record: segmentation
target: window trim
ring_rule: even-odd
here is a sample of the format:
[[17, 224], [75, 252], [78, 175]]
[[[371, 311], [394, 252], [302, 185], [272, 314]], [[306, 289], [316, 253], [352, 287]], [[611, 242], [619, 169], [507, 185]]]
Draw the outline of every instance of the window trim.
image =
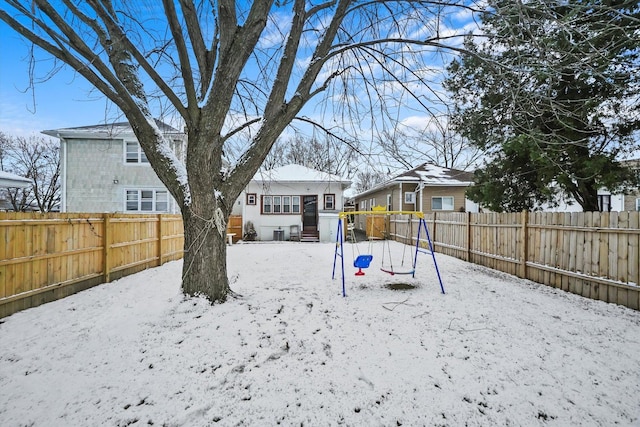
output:
[[[261, 215], [299, 215], [302, 213], [301, 206], [301, 196], [297, 195], [285, 194], [287, 195], [261, 195], [260, 211]], [[284, 206], [285, 197], [289, 199], [289, 211], [285, 211]], [[265, 203], [268, 199], [270, 201], [268, 213], [265, 208]], [[276, 209], [275, 202], [276, 198], [279, 200], [277, 212]], [[296, 207], [297, 211], [293, 208]], [[297, 204], [295, 202], [297, 198]]]
[[[124, 213], [167, 213], [171, 212], [171, 201], [168, 190], [161, 188], [124, 188]], [[142, 196], [142, 192], [146, 192], [151, 190], [152, 194], [151, 200], [152, 206], [152, 210], [143, 210], [142, 207], [143, 200]], [[129, 198], [129, 192], [136, 192], [137, 196], [136, 203], [137, 201], [137, 209], [133, 210], [128, 208]], [[158, 203], [166, 203], [166, 210], [157, 210]], [[158, 193], [164, 193], [165, 199], [166, 200], [158, 202]]]
[[[431, 199], [431, 210], [434, 211], [454, 211], [455, 209], [455, 200], [454, 196], [432, 196]], [[441, 200], [441, 206], [443, 206], [439, 209], [435, 209], [434, 206], [434, 199], [447, 199], [451, 199], [451, 209], [444, 209], [444, 204], [443, 200]]]
[[636, 198], [636, 211], [640, 211], [640, 198]]
[[416, 195], [416, 193], [414, 192], [404, 192], [404, 203], [407, 204], [411, 204], [415, 205]]
[[[123, 140], [124, 162], [125, 165], [133, 165], [138, 166], [143, 165], [150, 166], [149, 160], [147, 158], [138, 141], [134, 140]], [[137, 155], [136, 161], [128, 162], [128, 146], [131, 144], [135, 144], [137, 148], [136, 156]]]
[[251, 205], [253, 206], [257, 204], [257, 194], [255, 193], [246, 193], [246, 203], [247, 205]]
[[[327, 193], [323, 195], [323, 205], [325, 210], [336, 210], [336, 197], [335, 193]], [[327, 203], [329, 199], [332, 199], [331, 203]], [[329, 204], [333, 205], [331, 206], [333, 207], [328, 207]]]

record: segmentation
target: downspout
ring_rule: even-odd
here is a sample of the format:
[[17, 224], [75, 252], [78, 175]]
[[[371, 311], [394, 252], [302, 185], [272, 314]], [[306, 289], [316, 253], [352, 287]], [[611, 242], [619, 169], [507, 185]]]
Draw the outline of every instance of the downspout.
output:
[[423, 196], [424, 182], [421, 181], [418, 187], [418, 190], [420, 199], [419, 210], [420, 212], [424, 212], [423, 201]]
[[[241, 205], [242, 207], [241, 213], [242, 217], [241, 230], [241, 235], [239, 236], [240, 240], [244, 240], [244, 226], [246, 221], [247, 215], [246, 211], [247, 209], [247, 195], [249, 183], [245, 188], [240, 194]], [[256, 193], [256, 205], [259, 203], [257, 199], [258, 199], [258, 195]]]

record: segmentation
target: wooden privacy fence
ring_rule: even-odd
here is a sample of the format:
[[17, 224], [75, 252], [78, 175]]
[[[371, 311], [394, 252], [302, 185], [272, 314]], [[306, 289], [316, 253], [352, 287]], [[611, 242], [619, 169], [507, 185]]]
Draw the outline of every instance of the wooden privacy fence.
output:
[[[142, 215], [136, 214], [113, 214], [69, 213], [48, 214], [32, 213], [0, 213], [0, 318], [24, 309], [52, 301], [105, 282], [174, 260], [182, 258], [184, 241], [181, 215], [157, 214]], [[237, 234], [234, 241], [242, 236], [242, 216], [231, 216], [227, 232]]]
[[[520, 213], [429, 213], [425, 217], [436, 251], [537, 282], [590, 298], [623, 305], [635, 309], [640, 309], [640, 212], [581, 212], [573, 213], [524, 212]], [[392, 237], [400, 241], [415, 243], [417, 222], [404, 216], [392, 218], [390, 226]]]
[[183, 229], [181, 216], [162, 214], [157, 215], [69, 213], [48, 214], [32, 213], [0, 213], [0, 318], [18, 311], [52, 301], [101, 283], [105, 282], [180, 258], [183, 254]]

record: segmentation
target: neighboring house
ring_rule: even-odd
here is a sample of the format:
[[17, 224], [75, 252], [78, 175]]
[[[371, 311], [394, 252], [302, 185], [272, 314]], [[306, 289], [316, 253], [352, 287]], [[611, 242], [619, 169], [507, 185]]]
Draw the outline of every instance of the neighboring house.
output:
[[[43, 131], [43, 133], [60, 139], [61, 182], [61, 212], [71, 212], [175, 213], [180, 212], [174, 201], [151, 167], [130, 126], [127, 122], [104, 125], [96, 125]], [[157, 121], [159, 128], [172, 142], [172, 147], [179, 159], [183, 159], [186, 147], [186, 138], [185, 134], [164, 123]]]
[[[599, 210], [602, 212], [613, 211], [617, 212], [626, 211], [640, 211], [640, 189], [636, 189], [625, 193], [613, 193], [605, 189], [598, 189], [598, 198]], [[582, 212], [582, 207], [573, 198], [561, 198], [557, 207], [550, 208], [546, 205], [541, 206], [543, 211], [556, 212]], [[621, 163], [636, 171], [640, 175], [640, 159], [622, 161]]]
[[[0, 170], [0, 188], [27, 188], [33, 186], [33, 182], [31, 179], [23, 177], [22, 176]], [[6, 200], [0, 197], [0, 211], [13, 211], [13, 206], [9, 200]]]
[[459, 170], [445, 168], [426, 163], [409, 171], [405, 172], [354, 197], [354, 208], [358, 211], [371, 211], [373, 206], [383, 206], [389, 211], [419, 211], [427, 213], [434, 212], [462, 212], [467, 211], [478, 212], [478, 205], [466, 199], [465, 194], [466, 188], [473, 184], [473, 173]]
[[32, 180], [9, 172], [1, 171], [0, 169], [0, 188], [28, 188], [34, 184]]
[[[627, 211], [640, 211], [640, 188], [638, 188], [633, 191], [623, 194], [622, 197], [623, 197], [622, 210]], [[632, 160], [629, 160], [621, 162], [636, 171], [636, 173], [640, 175], [640, 159], [636, 159]]]
[[242, 214], [245, 228], [248, 220], [252, 222], [257, 233], [257, 240], [288, 240], [296, 237], [295, 230], [299, 231], [300, 240], [331, 242], [336, 238], [338, 214], [344, 207], [344, 192], [351, 184], [350, 180], [299, 165], [288, 165], [266, 171], [259, 171], [250, 182], [241, 196]]

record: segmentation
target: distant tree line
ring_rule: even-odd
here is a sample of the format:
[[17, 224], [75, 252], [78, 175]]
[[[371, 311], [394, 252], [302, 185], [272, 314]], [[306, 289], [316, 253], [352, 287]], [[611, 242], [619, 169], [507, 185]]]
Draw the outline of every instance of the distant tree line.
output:
[[14, 211], [33, 211], [48, 212], [59, 209], [61, 196], [60, 162], [59, 145], [46, 137], [34, 136], [27, 137], [13, 136], [0, 132], [0, 170], [13, 173], [33, 180], [33, 186], [26, 188], [0, 188], [0, 201], [4, 201], [5, 209], [9, 208]]

